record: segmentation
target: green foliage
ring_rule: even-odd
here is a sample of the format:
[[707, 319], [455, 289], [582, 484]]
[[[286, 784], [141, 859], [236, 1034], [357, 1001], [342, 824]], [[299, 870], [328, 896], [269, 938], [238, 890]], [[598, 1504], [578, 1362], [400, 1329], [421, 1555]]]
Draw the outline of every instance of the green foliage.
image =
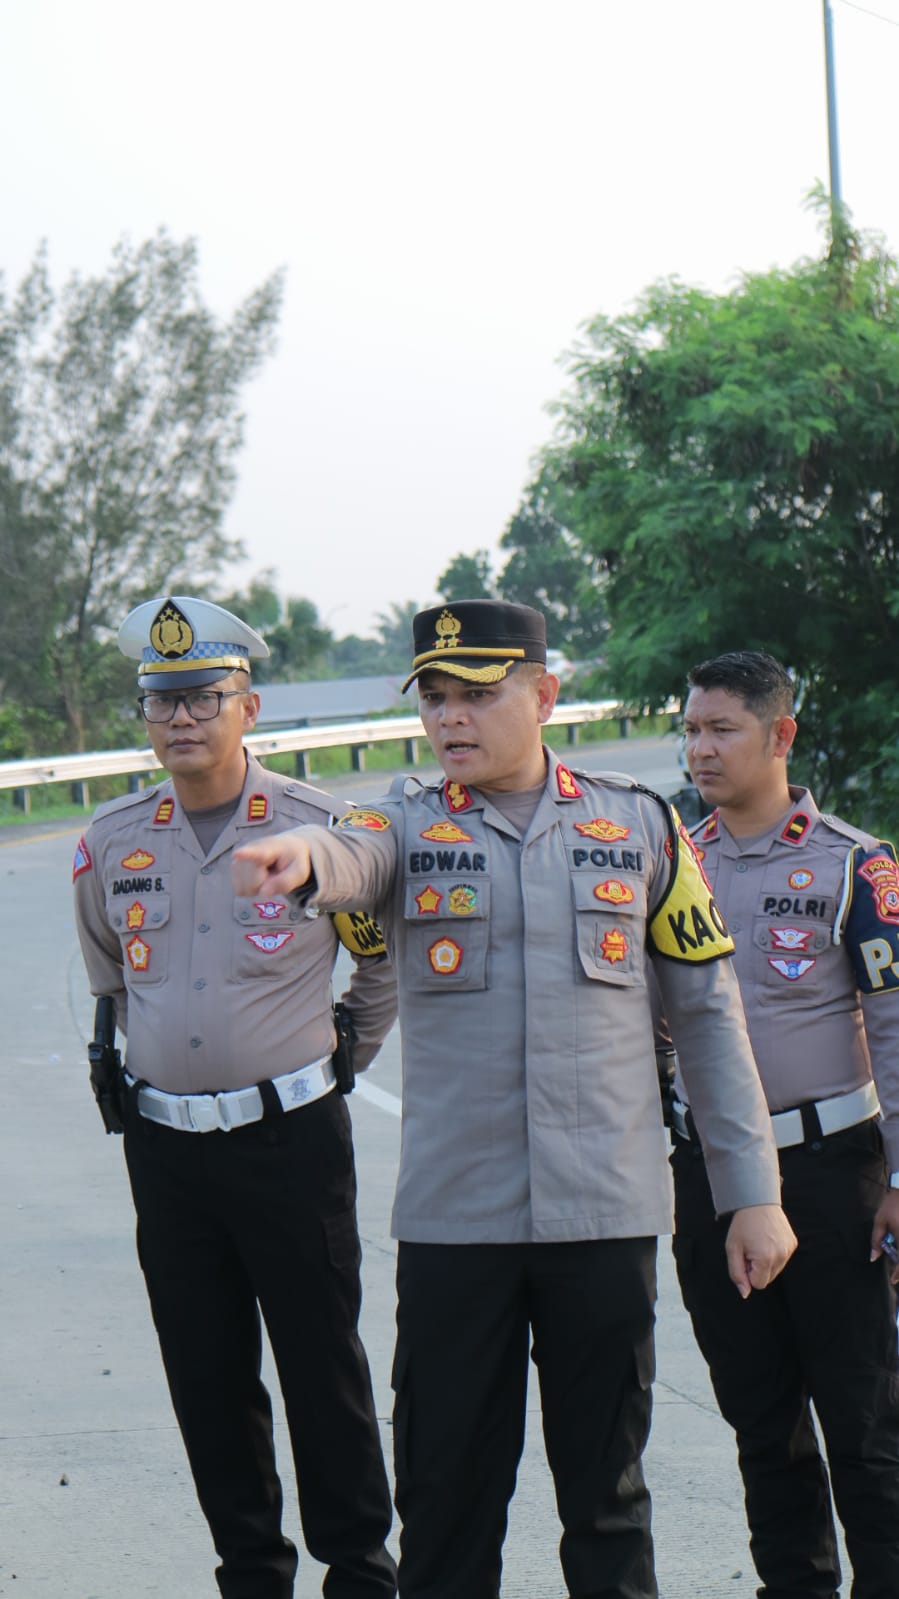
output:
[[575, 660], [594, 659], [603, 645], [608, 627], [600, 564], [554, 515], [542, 484], [538, 482], [529, 490], [500, 539], [500, 547], [511, 552], [496, 582], [504, 600], [531, 605], [545, 613], [548, 647], [563, 650]]
[[437, 580], [438, 593], [448, 604], [468, 599], [493, 598], [497, 595], [492, 573], [489, 553], [482, 549], [472, 554], [457, 554]]
[[541, 486], [553, 510], [604, 571], [611, 624], [606, 666], [594, 689], [649, 705], [680, 694], [690, 664], [729, 648], [766, 648], [795, 673], [803, 705], [795, 771], [816, 786], [819, 800], [846, 805], [855, 818], [873, 823], [899, 809], [895, 700], [899, 605], [899, 272], [877, 242], [856, 237], [839, 211], [826, 254], [786, 270], [748, 276], [729, 294], [713, 295], [670, 281], [650, 287], [627, 316], [591, 322], [571, 360], [572, 387], [559, 406], [559, 438], [545, 450]]
[[110, 645], [117, 624], [134, 603], [169, 589], [200, 593], [226, 561], [241, 552], [222, 535], [222, 519], [236, 480], [235, 458], [242, 440], [241, 389], [271, 349], [282, 284], [277, 274], [247, 298], [227, 324], [219, 323], [200, 301], [195, 242], [177, 243], [162, 231], [138, 248], [121, 241], [105, 277], [70, 279], [57, 299], [50, 286], [45, 251], [41, 249], [13, 299], [0, 281], [0, 617], [5, 643], [1, 686], [5, 697], [35, 706], [65, 728], [64, 748], [109, 742], [109, 710], [133, 695], [133, 672]]

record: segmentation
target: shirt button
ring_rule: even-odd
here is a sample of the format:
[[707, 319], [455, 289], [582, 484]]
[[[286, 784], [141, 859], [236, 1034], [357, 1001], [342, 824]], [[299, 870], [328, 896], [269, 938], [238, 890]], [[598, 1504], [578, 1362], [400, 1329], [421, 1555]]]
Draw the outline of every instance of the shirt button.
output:
[[730, 933], [738, 933], [742, 931], [742, 924], [734, 922], [729, 922], [728, 926]]
[[195, 1036], [190, 1039], [190, 1046], [195, 1049], [201, 1047], [202, 1043], [203, 1042], [201, 1038]]
[[195, 990], [201, 990], [205, 988], [206, 984], [206, 980], [201, 979], [195, 981], [193, 986]]
[[245, 921], [250, 919], [250, 914], [249, 910], [242, 910], [240, 913], [240, 919], [245, 920]]
[[749, 868], [747, 864], [742, 862], [737, 862], [735, 870], [739, 873], [743, 873], [748, 872]]
[[204, 865], [201, 869], [201, 875], [209, 875], [212, 870], [212, 865]]
[[210, 929], [208, 924], [202, 923], [204, 924], [199, 924], [198, 929], [198, 933], [207, 933]]

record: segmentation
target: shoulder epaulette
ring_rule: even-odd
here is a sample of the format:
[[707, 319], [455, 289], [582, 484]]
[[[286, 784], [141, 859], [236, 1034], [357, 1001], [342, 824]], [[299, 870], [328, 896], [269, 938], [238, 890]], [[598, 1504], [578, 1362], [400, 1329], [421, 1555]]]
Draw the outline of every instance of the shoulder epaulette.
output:
[[819, 813], [819, 820], [829, 828], [853, 844], [861, 844], [867, 849], [875, 847], [879, 841], [876, 836], [865, 830], [858, 829], [841, 818], [829, 813]]
[[151, 787], [137, 792], [117, 797], [100, 804], [94, 812], [91, 821], [91, 826], [95, 825], [98, 821], [107, 819], [116, 813], [125, 811], [139, 805], [147, 803], [158, 795], [162, 784], [155, 784]]

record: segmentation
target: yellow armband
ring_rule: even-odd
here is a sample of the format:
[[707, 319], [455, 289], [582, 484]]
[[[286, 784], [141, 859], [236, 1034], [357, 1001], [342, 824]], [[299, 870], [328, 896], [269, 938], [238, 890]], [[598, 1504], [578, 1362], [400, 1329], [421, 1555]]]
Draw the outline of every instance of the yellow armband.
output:
[[733, 953], [734, 944], [715, 901], [692, 842], [676, 811], [670, 807], [674, 824], [664, 846], [672, 865], [668, 888], [650, 921], [649, 936], [656, 950], [666, 957], [683, 962], [704, 963]]
[[363, 956], [381, 956], [386, 954], [386, 948], [379, 924], [366, 911], [333, 912], [333, 922], [340, 941], [352, 954]]

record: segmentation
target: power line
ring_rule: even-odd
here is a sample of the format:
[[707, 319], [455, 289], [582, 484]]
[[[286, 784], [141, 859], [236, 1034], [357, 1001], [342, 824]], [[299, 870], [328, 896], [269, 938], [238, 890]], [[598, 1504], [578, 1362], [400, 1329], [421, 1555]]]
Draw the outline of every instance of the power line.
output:
[[864, 6], [855, 3], [855, 0], [838, 0], [838, 3], [848, 7], [878, 20], [888, 25], [899, 28], [899, 21], [885, 16]]

